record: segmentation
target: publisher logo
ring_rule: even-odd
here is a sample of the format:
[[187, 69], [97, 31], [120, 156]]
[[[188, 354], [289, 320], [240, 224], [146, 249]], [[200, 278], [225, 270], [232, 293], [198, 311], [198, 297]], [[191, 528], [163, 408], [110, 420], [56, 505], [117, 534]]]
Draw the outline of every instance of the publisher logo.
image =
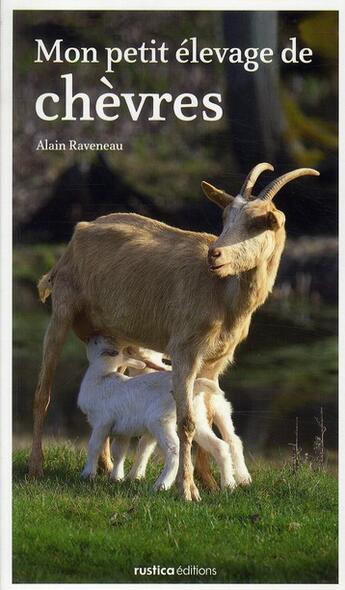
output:
[[168, 567], [157, 565], [146, 566], [134, 567], [134, 575], [137, 576], [205, 576], [216, 576], [217, 572], [216, 568], [204, 567], [200, 567], [195, 565], [191, 565], [174, 567]]

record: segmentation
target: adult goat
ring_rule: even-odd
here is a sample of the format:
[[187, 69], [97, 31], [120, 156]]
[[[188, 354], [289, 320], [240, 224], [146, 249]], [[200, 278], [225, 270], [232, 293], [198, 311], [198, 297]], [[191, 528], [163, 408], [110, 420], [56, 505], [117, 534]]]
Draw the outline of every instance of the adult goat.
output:
[[319, 175], [317, 171], [305, 168], [294, 170], [274, 180], [255, 197], [251, 192], [262, 171], [274, 169], [270, 164], [262, 163], [254, 167], [248, 175], [239, 194], [234, 197], [203, 181], [202, 188], [207, 197], [223, 209], [223, 229], [220, 236], [181, 230], [135, 214], [111, 214], [89, 222], [78, 223], [66, 251], [49, 273], [43, 276], [38, 286], [42, 301], [52, 294], [52, 317], [45, 336], [41, 371], [35, 395], [33, 443], [29, 466], [30, 475], [42, 474], [42, 434], [45, 415], [48, 407], [53, 376], [63, 343], [70, 328], [83, 340], [98, 333], [127, 345], [138, 345], [166, 353], [172, 358], [180, 453], [178, 483], [181, 495], [187, 500], [199, 500], [199, 494], [193, 478], [191, 447], [194, 431], [192, 408], [193, 383], [197, 375], [215, 380], [232, 359], [236, 346], [247, 336], [252, 314], [266, 299], [273, 286], [285, 241], [285, 215], [274, 206], [273, 198], [285, 184], [298, 177], [306, 175]]

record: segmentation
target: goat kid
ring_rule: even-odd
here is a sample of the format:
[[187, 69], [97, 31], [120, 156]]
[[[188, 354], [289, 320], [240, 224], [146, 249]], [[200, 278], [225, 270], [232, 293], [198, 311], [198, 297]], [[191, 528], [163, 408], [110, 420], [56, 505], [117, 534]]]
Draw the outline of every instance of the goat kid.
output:
[[[90, 339], [87, 348], [87, 355], [90, 364], [82, 382], [78, 398], [78, 405], [87, 416], [92, 429], [88, 450], [88, 460], [81, 476], [87, 478], [96, 475], [98, 457], [107, 436], [114, 434], [113, 448], [114, 462], [111, 478], [120, 481], [124, 476], [124, 463], [130, 440], [134, 436], [142, 436], [139, 446], [139, 453], [130, 475], [131, 479], [145, 475], [147, 462], [154, 449], [157, 441], [164, 455], [164, 469], [154, 485], [155, 491], [169, 489], [175, 481], [178, 468], [179, 441], [176, 430], [176, 406], [172, 393], [172, 375], [168, 372], [156, 372], [135, 377], [128, 377], [119, 373], [118, 368], [127, 366], [140, 371], [145, 368], [145, 363], [129, 357], [123, 352], [117, 351], [109, 340], [99, 336]], [[214, 456], [221, 472], [221, 488], [232, 488], [236, 487], [229, 445], [217, 437], [209, 426], [204, 398], [205, 389], [216, 400], [221, 393], [215, 383], [207, 379], [196, 379], [194, 386], [194, 410], [196, 419], [195, 441]]]
[[[223, 393], [218, 386], [216, 396], [205, 391], [198, 399], [194, 399], [194, 407], [200, 403], [205, 406], [210, 427], [214, 424], [219, 430], [223, 439], [229, 444], [236, 484], [244, 486], [249, 486], [252, 480], [245, 462], [241, 438], [235, 432], [232, 417], [232, 405], [227, 401]], [[144, 348], [134, 347], [128, 347], [127, 352], [132, 356], [143, 361], [147, 366], [143, 369], [128, 368], [128, 375], [132, 377], [158, 370], [171, 370], [171, 367], [163, 362], [164, 355]], [[138, 444], [133, 465], [127, 477], [132, 480], [144, 478], [148, 462], [156, 446], [146, 439], [146, 435], [143, 435]], [[197, 447], [195, 468], [201, 481], [211, 483], [208, 487], [215, 490], [219, 489], [218, 485], [212, 476], [208, 462], [205, 470], [203, 460], [199, 461], [202, 452], [208, 457], [205, 446]], [[115, 447], [113, 441], [113, 452]]]

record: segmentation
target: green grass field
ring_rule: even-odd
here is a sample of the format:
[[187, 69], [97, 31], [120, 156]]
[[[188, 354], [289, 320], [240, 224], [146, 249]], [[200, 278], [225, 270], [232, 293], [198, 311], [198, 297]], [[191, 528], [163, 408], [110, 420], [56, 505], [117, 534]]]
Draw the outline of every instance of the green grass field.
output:
[[[251, 467], [253, 483], [250, 489], [239, 489], [234, 492], [202, 493], [202, 503], [187, 504], [180, 501], [174, 490], [157, 495], [150, 491], [158, 466], [150, 466], [147, 482], [114, 484], [101, 475], [93, 483], [81, 481], [79, 476], [85, 456], [83, 451], [64, 445], [55, 445], [46, 449], [46, 469], [44, 479], [36, 482], [26, 481], [27, 450], [16, 451], [14, 458], [13, 517], [13, 581], [17, 583], [29, 582], [81, 583], [116, 582], [239, 582], [337, 583], [337, 481], [333, 474], [303, 466], [294, 476], [288, 466], [273, 466], [266, 463], [254, 463]], [[167, 576], [134, 576], [134, 567], [153, 565], [175, 568], [175, 574]], [[179, 576], [176, 570], [180, 567], [197, 566], [200, 575], [186, 572]], [[201, 568], [216, 568], [218, 573], [205, 575]]]

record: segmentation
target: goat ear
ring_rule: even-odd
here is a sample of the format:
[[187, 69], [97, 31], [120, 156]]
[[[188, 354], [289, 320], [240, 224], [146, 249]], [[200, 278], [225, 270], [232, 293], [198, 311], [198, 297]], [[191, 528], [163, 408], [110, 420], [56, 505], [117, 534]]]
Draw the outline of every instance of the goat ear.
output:
[[147, 367], [157, 371], [171, 371], [172, 369], [173, 368], [169, 365], [163, 363], [163, 362], [160, 364], [155, 362], [148, 359], [145, 360]]
[[264, 231], [268, 229], [273, 231], [277, 231], [281, 227], [282, 227], [285, 222], [285, 218], [284, 214], [279, 211], [270, 211], [265, 214], [255, 216], [250, 219], [249, 224], [250, 229], [252, 229], [260, 231]]
[[214, 202], [223, 209], [232, 202], [234, 198], [223, 191], [217, 188], [205, 181], [202, 181], [201, 186], [203, 191], [207, 198]]
[[282, 212], [278, 211], [269, 211], [266, 216], [267, 220], [267, 228], [276, 231], [284, 225], [285, 221], [285, 216]]
[[125, 364], [129, 367], [139, 370], [142, 370], [146, 368], [146, 363], [142, 361], [136, 360], [138, 359], [129, 358], [125, 360]]

